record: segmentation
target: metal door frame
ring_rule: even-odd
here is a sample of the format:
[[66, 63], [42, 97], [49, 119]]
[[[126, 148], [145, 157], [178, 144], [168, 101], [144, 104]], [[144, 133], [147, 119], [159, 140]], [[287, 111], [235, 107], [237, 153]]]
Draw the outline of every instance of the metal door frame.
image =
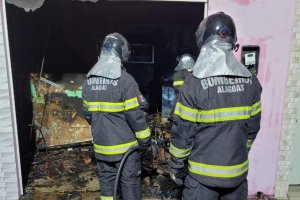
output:
[[1, 6], [1, 12], [0, 10], [2, 21], [3, 36], [4, 42], [3, 40], [4, 47], [6, 64], [7, 72], [7, 79], [8, 83], [9, 97], [11, 113], [12, 129], [14, 141], [13, 140], [15, 155], [16, 171], [17, 175], [18, 189], [19, 196], [23, 195], [23, 187], [22, 178], [21, 163], [20, 158], [19, 143], [17, 125], [16, 111], [15, 104], [14, 88], [13, 84], [13, 80], [10, 55], [10, 49], [9, 45], [8, 34], [6, 8], [5, 1], [4, 1], [0, 4]]

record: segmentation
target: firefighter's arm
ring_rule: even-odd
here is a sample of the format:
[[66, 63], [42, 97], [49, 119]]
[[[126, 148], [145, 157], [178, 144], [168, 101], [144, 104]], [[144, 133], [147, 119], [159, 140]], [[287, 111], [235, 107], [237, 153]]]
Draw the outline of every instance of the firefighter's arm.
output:
[[184, 76], [183, 78], [182, 73], [178, 72], [175, 72], [173, 78], [173, 86], [178, 92], [180, 88], [183, 84], [184, 82]]
[[248, 134], [248, 138], [247, 145], [248, 149], [250, 149], [255, 139], [257, 134], [260, 129], [261, 113], [261, 98], [262, 88], [258, 81], [256, 83], [256, 91], [252, 102], [252, 106], [251, 117], [248, 119], [247, 124]]
[[195, 96], [193, 88], [193, 84], [190, 79], [186, 79], [186, 83], [185, 83], [180, 91], [177, 104], [174, 111], [174, 115], [176, 116], [174, 124], [175, 124], [176, 128], [172, 129], [172, 136], [170, 146], [170, 153], [172, 156], [169, 163], [171, 168], [183, 168], [186, 160], [190, 154], [193, 146], [196, 127], [197, 114], [198, 110], [195, 106]]
[[129, 84], [128, 89], [127, 87], [124, 95], [124, 99], [125, 115], [127, 121], [134, 132], [137, 139], [140, 145], [141, 146], [145, 146], [150, 145], [150, 137], [151, 133], [146, 121], [143, 111], [140, 109], [139, 100], [137, 95], [140, 94], [137, 83], [136, 83], [134, 79], [132, 79]]
[[91, 114], [88, 110], [87, 103], [86, 105], [87, 99], [86, 89], [86, 85], [84, 82], [82, 92], [83, 108], [82, 106], [83, 111], [83, 114], [87, 122], [91, 125], [91, 119], [92, 115]]
[[138, 96], [137, 96], [140, 107], [141, 110], [145, 112], [148, 112], [149, 108], [149, 105], [147, 101], [140, 91], [139, 92]]

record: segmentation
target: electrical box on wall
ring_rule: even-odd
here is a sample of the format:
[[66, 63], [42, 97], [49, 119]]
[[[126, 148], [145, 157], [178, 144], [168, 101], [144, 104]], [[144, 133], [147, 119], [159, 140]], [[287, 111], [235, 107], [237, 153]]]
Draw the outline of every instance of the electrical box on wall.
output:
[[246, 45], [248, 46], [242, 46], [241, 53], [241, 61], [249, 70], [251, 72], [255, 75], [257, 75], [258, 74], [259, 58], [260, 47], [258, 46]]

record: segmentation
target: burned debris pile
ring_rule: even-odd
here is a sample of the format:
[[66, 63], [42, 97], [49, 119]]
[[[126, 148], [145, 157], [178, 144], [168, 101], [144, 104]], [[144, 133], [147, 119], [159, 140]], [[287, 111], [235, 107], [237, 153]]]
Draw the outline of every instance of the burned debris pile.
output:
[[81, 199], [77, 197], [84, 197], [95, 193], [99, 187], [97, 175], [95, 169], [95, 163], [93, 159], [93, 154], [92, 146], [83, 146], [81, 147], [54, 149], [47, 151], [38, 152], [35, 156], [31, 171], [28, 178], [27, 185], [25, 189], [25, 196], [21, 199]]
[[[35, 156], [25, 190], [25, 194], [21, 199], [83, 199], [98, 199], [100, 194], [99, 188], [101, 188], [98, 181], [98, 174], [93, 149], [92, 142], [85, 142], [63, 145], [49, 146], [47, 148], [40, 146]], [[148, 123], [152, 133], [152, 144], [150, 148], [141, 152], [142, 158], [142, 189], [143, 199], [179, 199], [176, 197], [180, 196], [181, 189], [173, 183], [169, 175], [168, 160], [171, 156], [168, 152], [169, 141], [171, 137], [170, 130], [171, 125], [169, 121], [160, 118], [160, 113], [150, 115], [146, 115]]]

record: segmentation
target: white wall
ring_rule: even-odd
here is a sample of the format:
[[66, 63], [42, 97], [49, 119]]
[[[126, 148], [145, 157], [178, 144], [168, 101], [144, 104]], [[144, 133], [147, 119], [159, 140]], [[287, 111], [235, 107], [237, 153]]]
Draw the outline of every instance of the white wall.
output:
[[[300, 146], [297, 146], [297, 143], [300, 144], [300, 141], [294, 142], [296, 138], [300, 139], [299, 135], [300, 133], [300, 121], [299, 115], [297, 121], [297, 111], [300, 116], [300, 104], [299, 100], [300, 86], [300, 0], [296, 0], [296, 12], [293, 23], [292, 42], [290, 56], [289, 71], [288, 76], [287, 89], [285, 97], [285, 106], [283, 123], [282, 136], [280, 146], [280, 151], [278, 165], [278, 169], [276, 185], [276, 198], [287, 199], [288, 186], [290, 181], [291, 175], [296, 178], [297, 174], [299, 179], [300, 168], [291, 174], [290, 173], [292, 158], [292, 151], [294, 147], [294, 152], [299, 151]], [[293, 157], [294, 159], [298, 159], [299, 163], [299, 158]], [[293, 136], [297, 133], [297, 137]], [[298, 163], [293, 163], [296, 165]], [[299, 172], [295, 173], [297, 171]]]
[[0, 200], [17, 200], [22, 192], [22, 189], [20, 181], [21, 180], [20, 175], [18, 172], [19, 166], [19, 151], [17, 147], [17, 141], [15, 129], [13, 121], [15, 112], [14, 111], [14, 106], [12, 101], [13, 95], [9, 89], [11, 85], [12, 87], [9, 77], [10, 71], [9, 56], [7, 42], [7, 35], [5, 11], [3, 1], [0, 1], [1, 10], [0, 11]]
[[[298, 114], [297, 115], [297, 119], [295, 123], [295, 126], [294, 135], [289, 138], [293, 140], [292, 141], [293, 145], [291, 159], [291, 171], [289, 177], [289, 184], [292, 185], [300, 185], [300, 143], [300, 102], [298, 97], [297, 102], [298, 100], [297, 109]], [[300, 86], [298, 89], [299, 89], [298, 91], [300, 90]]]

